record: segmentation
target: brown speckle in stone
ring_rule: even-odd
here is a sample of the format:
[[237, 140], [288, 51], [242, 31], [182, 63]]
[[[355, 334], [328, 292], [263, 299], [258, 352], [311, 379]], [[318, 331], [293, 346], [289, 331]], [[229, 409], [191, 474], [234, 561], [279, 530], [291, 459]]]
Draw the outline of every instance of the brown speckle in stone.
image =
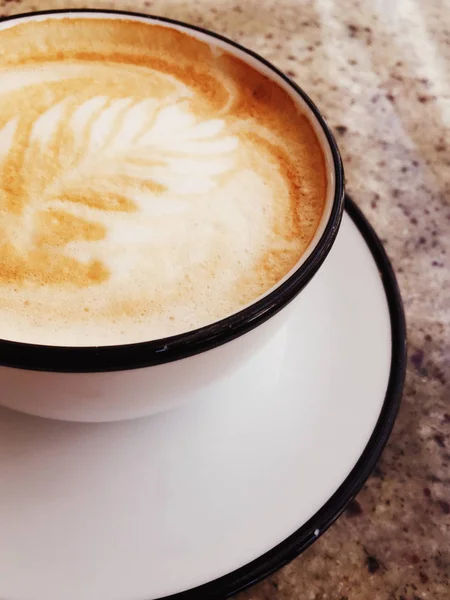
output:
[[336, 131], [339, 135], [344, 135], [346, 132], [347, 134], [347, 127], [342, 125], [339, 125], [335, 127]]
[[357, 65], [357, 61], [354, 59], [350, 59], [349, 58], [348, 63], [353, 66]]
[[407, 166], [403, 166], [401, 169], [402, 172], [405, 173], [408, 171], [408, 167]]
[[363, 514], [363, 510], [359, 502], [355, 499], [353, 499], [348, 505], [346, 510], [346, 514], [350, 517], [358, 516], [359, 515]]
[[368, 555], [366, 559], [366, 565], [369, 572], [369, 573], [373, 574], [377, 572], [380, 568], [380, 564], [376, 558], [372, 556]]
[[412, 163], [412, 165], [416, 167], [419, 166], [419, 162], [417, 160], [413, 160]]
[[444, 448], [446, 446], [444, 438], [441, 434], [435, 434], [433, 439], [437, 444], [439, 447]]
[[429, 101], [433, 99], [433, 97], [428, 95], [419, 95], [418, 94], [417, 99], [420, 103], [426, 103]]
[[435, 150], [438, 152], [442, 152], [445, 151], [445, 145], [443, 144], [439, 144], [435, 146]]
[[[404, 203], [398, 202], [397, 205], [401, 210], [403, 214], [407, 217], [410, 217], [410, 209], [409, 205], [405, 205]], [[395, 198], [397, 196], [398, 190], [394, 190], [393, 193]]]
[[418, 564], [420, 561], [419, 557], [415, 554], [414, 553], [411, 557], [411, 563], [414, 564]]
[[372, 477], [378, 478], [382, 480], [384, 479], [384, 474], [380, 467], [378, 466], [376, 466], [373, 471], [372, 473]]
[[356, 37], [358, 31], [358, 27], [353, 24], [352, 24], [347, 25], [350, 36], [351, 37]]
[[292, 70], [287, 70], [286, 73], [289, 77], [296, 77], [296, 72]]
[[437, 368], [436, 368], [433, 373], [433, 376], [443, 385], [447, 384], [446, 383], [446, 379], [444, 373], [444, 372]]
[[237, 13], [242, 13], [243, 11], [242, 7], [238, 5], [234, 7], [233, 6], [233, 11]]
[[293, 61], [295, 60], [295, 56], [291, 55], [289, 55], [288, 58], [288, 60]]
[[378, 202], [380, 198], [380, 195], [377, 193], [375, 193], [374, 197], [371, 202], [371, 206], [373, 209], [377, 208]]
[[[425, 340], [429, 342], [433, 341], [432, 340], [432, 336], [430, 334], [426, 334], [424, 337]], [[425, 238], [423, 238], [424, 240], [425, 242]]]
[[418, 349], [411, 355], [410, 360], [416, 369], [421, 369], [424, 358], [424, 354], [423, 350], [419, 349]]
[[443, 513], [447, 515], [450, 514], [450, 505], [447, 501], [441, 500], [438, 501], [439, 505]]
[[413, 216], [410, 220], [411, 224], [416, 225], [418, 224], [418, 222], [416, 218], [414, 217]]
[[426, 479], [432, 483], [440, 483], [443, 481], [440, 478], [434, 475], [429, 475]]
[[265, 35], [265, 39], [273, 39], [273, 34], [269, 32], [270, 33], [266, 33]]
[[395, 103], [395, 96], [394, 98], [393, 94], [389, 93], [386, 96], [386, 97], [391, 103]]
[[419, 573], [419, 577], [422, 584], [424, 584], [428, 583], [429, 579], [427, 575], [424, 572], [420, 571]]

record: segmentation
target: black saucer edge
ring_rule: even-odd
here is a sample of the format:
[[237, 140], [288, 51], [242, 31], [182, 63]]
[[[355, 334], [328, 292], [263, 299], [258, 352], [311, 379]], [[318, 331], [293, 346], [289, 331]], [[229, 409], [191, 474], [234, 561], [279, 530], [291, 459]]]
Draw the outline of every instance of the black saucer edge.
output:
[[297, 557], [324, 533], [337, 519], [360, 490], [372, 472], [390, 436], [399, 409], [406, 371], [406, 321], [400, 292], [393, 268], [382, 244], [374, 230], [362, 212], [351, 198], [346, 195], [345, 202], [345, 210], [359, 230], [371, 252], [379, 270], [388, 303], [391, 323], [392, 354], [389, 380], [384, 402], [376, 425], [367, 445], [358, 461], [346, 479], [333, 495], [315, 515], [293, 534], [274, 548], [248, 564], [222, 577], [193, 589], [167, 596], [157, 600], [222, 600], [238, 593], [266, 578]]

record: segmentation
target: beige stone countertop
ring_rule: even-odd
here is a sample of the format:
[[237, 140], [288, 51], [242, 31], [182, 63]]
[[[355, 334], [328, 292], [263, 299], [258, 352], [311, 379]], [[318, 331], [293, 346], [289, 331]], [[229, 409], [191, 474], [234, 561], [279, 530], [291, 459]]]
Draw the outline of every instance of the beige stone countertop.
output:
[[267, 580], [238, 596], [238, 600], [446, 600], [450, 599], [450, 0], [133, 0], [126, 1], [0, 0], [0, 15], [65, 7], [117, 8], [167, 16], [215, 30], [261, 54], [298, 82], [319, 106], [337, 136], [346, 169], [347, 191], [368, 216], [384, 243], [397, 272], [407, 314], [409, 343], [408, 373], [402, 406], [392, 437], [372, 477], [338, 522], [305, 553]]

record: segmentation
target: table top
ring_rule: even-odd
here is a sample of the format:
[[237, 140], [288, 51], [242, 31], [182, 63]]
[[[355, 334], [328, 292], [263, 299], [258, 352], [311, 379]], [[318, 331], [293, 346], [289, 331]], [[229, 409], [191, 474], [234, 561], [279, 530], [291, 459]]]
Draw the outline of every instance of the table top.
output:
[[216, 30], [266, 57], [301, 85], [317, 104], [334, 131], [343, 156], [349, 194], [363, 210], [382, 239], [397, 272], [407, 315], [409, 343], [408, 371], [402, 406], [391, 439], [374, 473], [339, 521], [304, 554], [263, 583], [239, 595], [236, 600], [389, 600], [448, 599], [450, 587], [450, 151], [450, 0], [409, 0], [387, 2], [364, 0], [150, 0], [92, 0], [87, 3], [74, 0], [0, 0], [0, 16], [29, 11], [71, 7], [117, 8], [166, 16]]

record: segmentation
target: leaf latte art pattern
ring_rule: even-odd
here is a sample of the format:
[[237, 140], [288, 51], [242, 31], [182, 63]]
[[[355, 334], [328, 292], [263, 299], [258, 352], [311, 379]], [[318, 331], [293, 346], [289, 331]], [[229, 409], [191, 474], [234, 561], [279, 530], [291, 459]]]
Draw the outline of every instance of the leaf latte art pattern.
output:
[[[146, 242], [149, 235], [148, 228], [131, 226], [130, 213], [140, 212], [144, 217], [189, 211], [189, 199], [212, 191], [218, 184], [219, 179], [234, 169], [238, 138], [224, 134], [224, 122], [220, 119], [199, 120], [189, 109], [189, 101], [180, 97], [160, 103], [157, 99], [109, 98], [105, 96], [93, 96], [77, 106], [77, 99], [69, 96], [31, 119], [19, 116], [11, 118], [0, 130], [0, 177], [4, 184], [0, 191], [0, 228], [2, 235], [0, 280], [14, 282], [29, 280], [56, 284], [64, 282], [83, 286], [98, 283], [111, 276], [114, 271], [109, 263], [130, 240]], [[124, 262], [134, 259], [128, 254]]]

